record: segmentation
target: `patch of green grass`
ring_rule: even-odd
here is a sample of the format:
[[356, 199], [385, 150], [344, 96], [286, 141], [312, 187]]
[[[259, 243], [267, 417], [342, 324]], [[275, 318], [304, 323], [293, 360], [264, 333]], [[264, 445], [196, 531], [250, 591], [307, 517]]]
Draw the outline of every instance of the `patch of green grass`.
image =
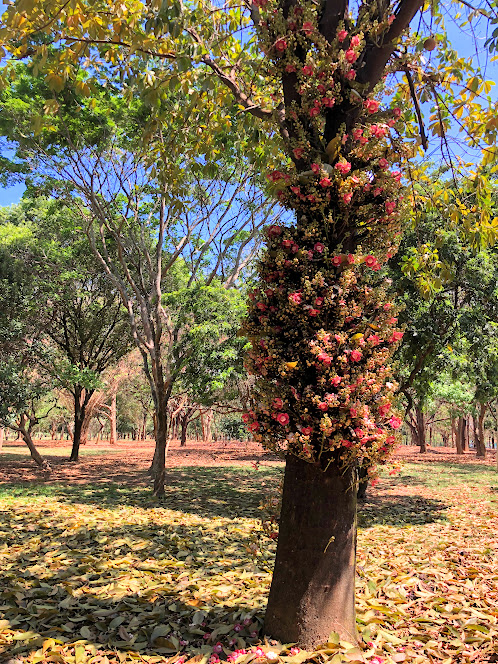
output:
[[444, 488], [465, 485], [487, 488], [494, 486], [498, 487], [498, 473], [494, 467], [475, 463], [469, 463], [461, 464], [437, 462], [423, 462], [419, 463], [404, 463], [399, 474], [390, 477], [385, 471], [382, 475], [395, 485], [423, 486], [433, 488]]

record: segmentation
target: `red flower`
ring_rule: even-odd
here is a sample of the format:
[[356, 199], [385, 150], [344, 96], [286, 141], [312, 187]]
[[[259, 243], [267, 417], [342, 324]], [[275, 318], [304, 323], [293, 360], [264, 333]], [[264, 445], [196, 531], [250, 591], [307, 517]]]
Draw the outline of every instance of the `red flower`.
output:
[[361, 360], [363, 356], [362, 355], [361, 351], [357, 350], [359, 349], [355, 349], [351, 352], [350, 356], [352, 361], [357, 362]]
[[348, 192], [343, 195], [343, 200], [345, 204], [349, 204], [352, 198], [352, 195], [354, 195], [350, 192]]
[[275, 47], [277, 51], [282, 52], [286, 50], [287, 48], [287, 43], [285, 39], [283, 38], [279, 38], [275, 43]]
[[349, 264], [353, 264], [355, 262], [355, 258], [353, 254], [348, 254], [347, 259], [347, 260]]
[[315, 305], [317, 306], [321, 306], [323, 304], [324, 298], [322, 297], [317, 297], [315, 300]]
[[359, 45], [360, 43], [360, 39], [359, 35], [354, 35], [351, 40], [350, 45], [353, 47], [355, 47]]
[[301, 159], [304, 153], [304, 148], [300, 147], [298, 147], [293, 149], [293, 153], [295, 158], [299, 160], [300, 159]]
[[346, 38], [348, 36], [348, 32], [344, 29], [342, 29], [337, 33], [337, 37], [339, 41], [339, 42], [343, 42]]
[[309, 111], [310, 118], [311, 117], [317, 117], [320, 113], [320, 108], [316, 106], [313, 106]]
[[321, 411], [326, 412], [328, 409], [328, 404], [325, 402], [320, 402], [318, 405], [318, 407]]
[[253, 431], [257, 431], [260, 427], [260, 426], [259, 422], [255, 421], [256, 422], [252, 422], [248, 427], [249, 430], [255, 432]]
[[339, 171], [342, 174], [346, 174], [350, 172], [351, 168], [351, 163], [347, 161], [339, 161], [339, 162], [335, 164], [335, 169]]
[[310, 426], [306, 426], [308, 427], [304, 427], [301, 429], [301, 433], [306, 436], [310, 435], [313, 431], [313, 428]]
[[283, 401], [282, 399], [277, 397], [273, 399], [273, 406], [274, 408], [279, 410], [282, 409], [283, 405]]
[[310, 316], [315, 317], [318, 315], [319, 311], [317, 309], [311, 308], [308, 312]]
[[309, 65], [305, 65], [301, 70], [302, 75], [306, 76], [310, 76], [313, 74], [313, 70], [311, 66]]
[[320, 165], [316, 163], [313, 163], [311, 166], [311, 171], [312, 169], [313, 173], [317, 174], [319, 173], [321, 169], [320, 170]]
[[332, 108], [335, 104], [335, 99], [330, 97], [324, 97], [322, 100], [323, 105], [328, 108]]
[[402, 420], [398, 417], [393, 415], [390, 419], [389, 422], [389, 423], [393, 429], [397, 429], [401, 426], [402, 422]]
[[276, 419], [283, 427], [289, 423], [289, 415], [286, 413], [279, 413]]
[[330, 382], [333, 386], [337, 386], [341, 383], [342, 379], [342, 377], [340, 376], [336, 376], [330, 380]]
[[328, 177], [323, 177], [319, 182], [320, 185], [324, 188], [331, 186], [332, 182], [331, 181]]
[[323, 243], [317, 242], [314, 246], [314, 251], [316, 252], [321, 253], [323, 252], [325, 247]]
[[373, 267], [377, 262], [376, 258], [374, 256], [370, 255], [369, 255], [365, 257], [365, 264], [369, 267]]
[[309, 21], [304, 21], [302, 27], [303, 32], [307, 35], [311, 34], [313, 32], [314, 28], [313, 24]]
[[370, 99], [366, 99], [368, 100], [365, 100], [364, 105], [367, 111], [372, 114], [378, 111], [380, 104], [377, 100]]
[[355, 62], [356, 61], [358, 57], [357, 53], [353, 50], [352, 49], [348, 49], [345, 54], [345, 58], [347, 62], [351, 64]]
[[337, 266], [341, 265], [342, 261], [342, 256], [334, 256], [332, 260], [332, 263]]
[[289, 294], [288, 298], [291, 303], [296, 305], [300, 304], [302, 300], [302, 296], [300, 292], [294, 292]]

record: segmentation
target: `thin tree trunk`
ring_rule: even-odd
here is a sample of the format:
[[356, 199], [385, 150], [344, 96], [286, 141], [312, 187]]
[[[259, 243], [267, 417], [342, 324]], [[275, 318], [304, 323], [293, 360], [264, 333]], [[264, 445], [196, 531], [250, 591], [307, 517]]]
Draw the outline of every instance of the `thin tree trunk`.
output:
[[156, 441], [154, 457], [151, 468], [154, 481], [154, 487], [153, 492], [155, 496], [160, 497], [164, 496], [165, 492], [164, 488], [165, 476], [165, 465], [167, 444], [168, 424], [168, 417], [167, 404], [164, 395], [160, 395], [159, 404], [156, 414], [156, 420], [157, 424], [156, 431]]
[[464, 448], [465, 426], [465, 419], [461, 415], [458, 419], [458, 423], [456, 435], [456, 451], [458, 455], [464, 454]]
[[109, 413], [110, 433], [109, 444], [113, 445], [117, 443], [117, 396], [114, 392], [111, 397], [110, 411]]
[[24, 440], [30, 452], [32, 458], [39, 467], [46, 472], [50, 472], [52, 469], [49, 463], [38, 451], [32, 439], [30, 427], [25, 428], [29, 419], [23, 414], [20, 419], [19, 428], [19, 432]]
[[356, 548], [356, 469], [343, 470], [333, 463], [325, 473], [319, 467], [288, 454], [286, 462], [279, 535], [275, 565], [265, 619], [265, 633], [284, 643], [298, 643], [307, 650], [327, 641], [330, 633], [334, 631], [349, 642], [356, 642], [354, 595]]
[[463, 438], [462, 443], [463, 441], [463, 448], [464, 452], [469, 450], [469, 446], [470, 424], [470, 417], [468, 418], [464, 418]]
[[418, 444], [420, 447], [420, 453], [427, 453], [426, 434], [426, 430], [425, 419], [424, 414], [421, 408], [417, 407], [415, 408], [416, 418], [416, 423]]
[[480, 458], [485, 458], [486, 454], [485, 438], [484, 429], [484, 424], [485, 416], [487, 409], [487, 404], [481, 402], [480, 406], [479, 413], [477, 421], [477, 427], [475, 431], [476, 456]]
[[4, 427], [0, 427], [0, 451], [2, 450], [4, 441], [5, 431]]

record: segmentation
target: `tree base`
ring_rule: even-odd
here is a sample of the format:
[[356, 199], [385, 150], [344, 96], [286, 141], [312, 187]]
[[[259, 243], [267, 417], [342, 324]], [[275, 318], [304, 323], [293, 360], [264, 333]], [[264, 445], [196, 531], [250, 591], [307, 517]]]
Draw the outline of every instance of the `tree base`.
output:
[[325, 473], [318, 466], [287, 455], [276, 561], [265, 620], [265, 633], [284, 643], [295, 643], [308, 650], [328, 641], [331, 632], [337, 632], [343, 640], [353, 643], [357, 642], [354, 601], [356, 546], [356, 504], [357, 486], [355, 469], [340, 470], [337, 464], [332, 464]]

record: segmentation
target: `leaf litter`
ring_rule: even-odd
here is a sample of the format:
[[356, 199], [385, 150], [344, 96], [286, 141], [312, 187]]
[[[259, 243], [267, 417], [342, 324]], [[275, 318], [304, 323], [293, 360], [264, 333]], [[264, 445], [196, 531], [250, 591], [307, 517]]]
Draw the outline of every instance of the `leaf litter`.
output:
[[[165, 502], [176, 509], [144, 504], [108, 505], [87, 498], [80, 503], [76, 497], [6, 495], [0, 516], [0, 564], [3, 572], [0, 595], [0, 661], [15, 663], [59, 662], [70, 664], [114, 664], [126, 662], [206, 664], [228, 659], [238, 664], [322, 662], [418, 663], [452, 664], [498, 662], [498, 506], [497, 475], [484, 466], [451, 483], [456, 464], [407, 464], [398, 478], [384, 477], [361, 510], [358, 550], [357, 614], [360, 648], [340, 641], [336, 633], [314, 653], [263, 639], [263, 620], [275, 543], [258, 533], [258, 510], [244, 502], [244, 491], [264, 497], [264, 486], [277, 483], [275, 469], [243, 471], [227, 467], [217, 469], [217, 481], [237, 486], [238, 477], [245, 488], [227, 506], [225, 516], [220, 508], [202, 517], [202, 509], [189, 510], [187, 493], [182, 495], [183, 511], [171, 491]], [[183, 467], [182, 478], [188, 483], [189, 467]], [[217, 499], [221, 505], [226, 497], [222, 492]]]

